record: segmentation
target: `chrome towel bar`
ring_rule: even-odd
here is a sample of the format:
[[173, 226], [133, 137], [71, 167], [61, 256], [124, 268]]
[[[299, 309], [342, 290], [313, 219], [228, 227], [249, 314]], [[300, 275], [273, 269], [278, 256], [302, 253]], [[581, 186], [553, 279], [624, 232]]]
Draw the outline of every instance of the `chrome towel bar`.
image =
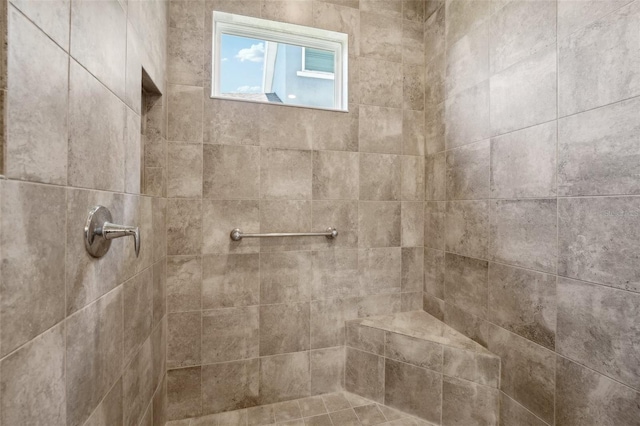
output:
[[237, 228], [232, 230], [230, 236], [233, 241], [239, 241], [245, 238], [279, 237], [291, 237], [314, 236], [324, 236], [328, 238], [328, 239], [332, 239], [338, 236], [338, 231], [334, 228], [330, 227], [324, 232], [296, 233], [250, 233], [244, 234], [241, 230]]

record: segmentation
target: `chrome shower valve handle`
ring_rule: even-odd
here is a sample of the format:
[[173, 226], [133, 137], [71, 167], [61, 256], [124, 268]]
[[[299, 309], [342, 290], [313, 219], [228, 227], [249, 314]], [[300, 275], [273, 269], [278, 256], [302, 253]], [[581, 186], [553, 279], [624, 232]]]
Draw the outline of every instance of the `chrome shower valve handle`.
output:
[[119, 225], [111, 223], [112, 217], [110, 212], [105, 206], [94, 206], [90, 211], [84, 228], [85, 246], [90, 255], [97, 258], [104, 256], [108, 251], [111, 244], [111, 240], [122, 237], [131, 236], [134, 238], [134, 247], [137, 258], [139, 254], [141, 242], [141, 237], [139, 227]]

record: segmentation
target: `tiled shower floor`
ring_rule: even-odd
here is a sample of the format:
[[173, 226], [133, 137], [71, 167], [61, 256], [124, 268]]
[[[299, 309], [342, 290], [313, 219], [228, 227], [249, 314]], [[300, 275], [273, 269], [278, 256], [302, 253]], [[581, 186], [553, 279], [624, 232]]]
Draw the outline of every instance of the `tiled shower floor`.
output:
[[168, 422], [165, 426], [256, 426], [260, 425], [305, 426], [363, 426], [374, 425], [397, 426], [432, 426], [430, 423], [350, 393], [340, 392], [311, 397], [212, 415], [189, 419]]

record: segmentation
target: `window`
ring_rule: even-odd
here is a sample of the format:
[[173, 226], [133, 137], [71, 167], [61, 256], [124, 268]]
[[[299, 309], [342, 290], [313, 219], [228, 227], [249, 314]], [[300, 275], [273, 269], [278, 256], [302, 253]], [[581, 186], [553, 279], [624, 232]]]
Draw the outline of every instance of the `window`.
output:
[[347, 90], [348, 36], [342, 33], [220, 12], [213, 12], [212, 97], [245, 101], [292, 105], [343, 111], [347, 111]]

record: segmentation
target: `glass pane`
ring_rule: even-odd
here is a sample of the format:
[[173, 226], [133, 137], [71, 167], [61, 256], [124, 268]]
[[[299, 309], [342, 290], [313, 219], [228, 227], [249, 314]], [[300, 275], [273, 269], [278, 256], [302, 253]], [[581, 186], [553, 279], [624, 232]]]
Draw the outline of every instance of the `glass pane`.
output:
[[233, 98], [265, 102], [326, 108], [335, 108], [335, 85], [334, 74], [335, 52], [331, 51], [306, 48], [299, 46], [226, 34], [222, 34], [220, 49], [220, 95]]

